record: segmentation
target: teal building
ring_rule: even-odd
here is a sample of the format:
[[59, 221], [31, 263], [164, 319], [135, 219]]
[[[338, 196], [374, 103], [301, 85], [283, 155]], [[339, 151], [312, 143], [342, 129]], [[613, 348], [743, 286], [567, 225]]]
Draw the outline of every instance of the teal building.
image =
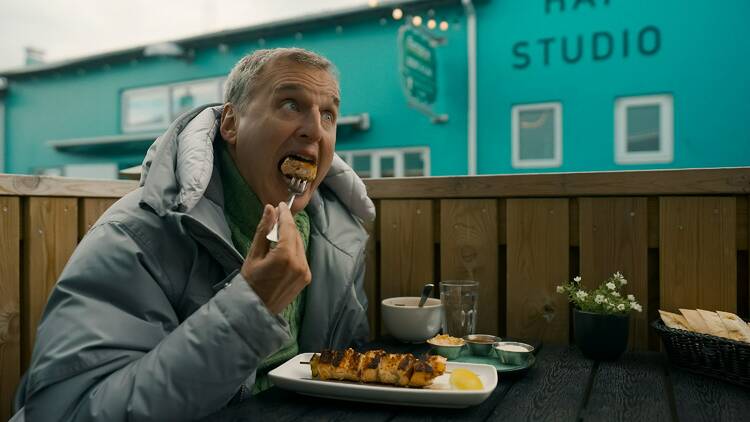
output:
[[428, 176], [746, 166], [750, 163], [750, 125], [747, 81], [750, 70], [750, 3], [744, 0], [713, 2], [666, 0], [419, 0], [381, 3], [328, 14], [270, 23], [59, 62], [38, 64], [0, 72], [0, 172], [114, 178], [120, 170], [139, 164], [150, 143], [179, 114], [199, 104], [221, 101], [224, 77], [238, 59], [255, 49], [298, 45], [329, 57], [340, 70], [342, 102], [336, 149], [363, 177]]

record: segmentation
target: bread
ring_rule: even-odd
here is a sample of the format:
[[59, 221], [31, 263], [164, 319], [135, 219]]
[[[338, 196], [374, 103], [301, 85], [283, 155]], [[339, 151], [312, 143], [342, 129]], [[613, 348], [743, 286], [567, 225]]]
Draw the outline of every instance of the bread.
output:
[[659, 310], [662, 321], [670, 328], [683, 330], [720, 337], [743, 342], [750, 344], [750, 322], [746, 324], [743, 319], [732, 313], [721, 311], [713, 312], [700, 309], [693, 310], [680, 308], [680, 314]]
[[690, 327], [687, 321], [684, 316], [665, 311], [659, 310], [659, 312], [663, 322], [670, 328], [691, 331]]
[[689, 309], [683, 309], [679, 309], [681, 314], [685, 317], [691, 330], [692, 331], [705, 334], [711, 334], [708, 326], [698, 311]]
[[750, 327], [741, 319], [736, 315], [731, 313], [720, 311], [717, 312], [723, 324], [727, 330], [729, 338], [736, 340], [750, 343]]
[[729, 334], [726, 328], [722, 322], [720, 317], [716, 312], [712, 312], [700, 309], [697, 309], [701, 316], [708, 326], [709, 334], [713, 335], [718, 337], [729, 338]]

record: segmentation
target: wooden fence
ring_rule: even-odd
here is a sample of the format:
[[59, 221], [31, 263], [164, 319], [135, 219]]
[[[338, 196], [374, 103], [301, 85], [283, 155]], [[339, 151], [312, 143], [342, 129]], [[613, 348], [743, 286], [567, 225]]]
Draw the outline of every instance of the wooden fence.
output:
[[[565, 343], [570, 340], [570, 310], [565, 298], [555, 292], [555, 286], [579, 274], [588, 286], [596, 284], [618, 269], [628, 278], [627, 293], [635, 294], [645, 310], [632, 318], [631, 347], [639, 349], [657, 348], [657, 340], [647, 327], [659, 308], [673, 310], [680, 307], [728, 310], [747, 316], [750, 303], [748, 280], [748, 197], [750, 193], [750, 168], [460, 177], [367, 180], [368, 190], [378, 209], [378, 219], [367, 227], [371, 233], [366, 288], [371, 305], [368, 310], [373, 333], [382, 333], [378, 304], [383, 298], [418, 294], [424, 282], [468, 278], [480, 281], [479, 332]], [[108, 206], [137, 185], [133, 182], [99, 182], [50, 177], [0, 175], [0, 421], [9, 416], [10, 400], [22, 372], [27, 367], [39, 318], [48, 294], [78, 241]]]

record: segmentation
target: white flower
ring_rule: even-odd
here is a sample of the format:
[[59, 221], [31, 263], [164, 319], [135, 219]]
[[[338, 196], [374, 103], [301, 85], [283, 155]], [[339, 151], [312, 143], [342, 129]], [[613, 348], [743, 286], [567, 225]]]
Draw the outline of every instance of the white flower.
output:
[[626, 279], [624, 278], [623, 277], [620, 281], [621, 285], [626, 285], [628, 283]]
[[574, 276], [574, 280], [575, 282], [579, 282], [581, 281], [581, 277], [580, 276], [576, 276], [575, 278]]
[[577, 296], [579, 300], [584, 300], [588, 295], [589, 294], [582, 290], [577, 292], [576, 291], [576, 296]]
[[614, 274], [614, 278], [618, 279], [622, 279], [623, 277], [623, 275], [618, 271]]
[[633, 302], [636, 300], [634, 296], [635, 295], [630, 294], [628, 295], [627, 296], [627, 300]]
[[631, 309], [635, 310], [639, 312], [642, 312], [642, 306], [635, 302], [631, 302], [630, 305]]
[[625, 305], [621, 303], [617, 305], [617, 309], [620, 311], [624, 311], [625, 309]]
[[558, 285], [556, 288], [557, 293], [564, 293], [565, 291], [564, 287], [562, 285]]
[[618, 292], [614, 291], [613, 290], [612, 295], [615, 297], [620, 297], [620, 294]]
[[596, 295], [595, 299], [594, 299], [597, 304], [600, 304], [606, 301], [606, 300], [603, 295]]
[[616, 287], [614, 283], [612, 282], [608, 282], [605, 286], [611, 290], [615, 290]]

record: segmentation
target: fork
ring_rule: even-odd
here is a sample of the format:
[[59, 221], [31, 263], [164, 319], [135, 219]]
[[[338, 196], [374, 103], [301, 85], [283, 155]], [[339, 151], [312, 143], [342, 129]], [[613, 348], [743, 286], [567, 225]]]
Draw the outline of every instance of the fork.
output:
[[[307, 180], [301, 179], [296, 177], [292, 177], [288, 184], [288, 189], [290, 196], [287, 202], [288, 207], [291, 209], [294, 199], [299, 195], [303, 194], [306, 188]], [[274, 242], [279, 242], [278, 231], [278, 218], [271, 230], [266, 237], [269, 241]]]

